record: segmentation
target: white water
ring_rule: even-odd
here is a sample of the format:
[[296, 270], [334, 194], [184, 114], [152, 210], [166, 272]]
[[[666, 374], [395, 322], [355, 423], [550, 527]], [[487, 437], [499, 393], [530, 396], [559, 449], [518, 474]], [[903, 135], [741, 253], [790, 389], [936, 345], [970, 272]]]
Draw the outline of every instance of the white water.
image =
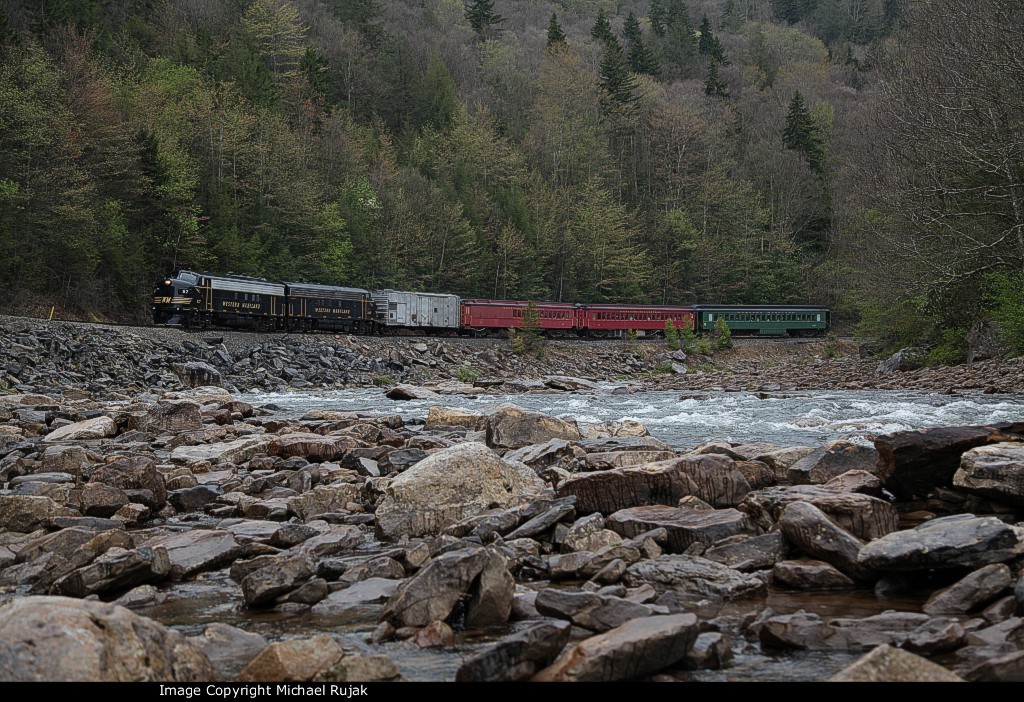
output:
[[807, 397], [760, 399], [749, 393], [709, 393], [710, 399], [680, 399], [680, 392], [647, 392], [628, 395], [611, 395], [611, 384], [604, 390], [587, 393], [533, 393], [482, 397], [444, 396], [442, 400], [398, 402], [387, 399], [381, 389], [248, 394], [239, 398], [256, 405], [272, 403], [283, 408], [279, 413], [296, 417], [312, 409], [401, 414], [405, 419], [425, 418], [430, 405], [438, 404], [486, 414], [505, 401], [558, 416], [571, 417], [584, 422], [631, 419], [644, 423], [651, 434], [677, 447], [689, 447], [713, 440], [738, 442], [763, 441], [784, 445], [812, 445], [839, 438], [867, 443], [879, 434], [917, 428], [1015, 421], [1024, 421], [1024, 395], [948, 395], [885, 391], [825, 391], [808, 393]]

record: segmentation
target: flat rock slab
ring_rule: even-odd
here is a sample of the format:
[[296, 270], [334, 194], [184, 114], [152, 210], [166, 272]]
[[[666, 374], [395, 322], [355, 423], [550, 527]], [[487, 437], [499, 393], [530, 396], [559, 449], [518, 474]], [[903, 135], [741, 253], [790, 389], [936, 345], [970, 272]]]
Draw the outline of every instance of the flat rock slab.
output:
[[741, 573], [725, 565], [696, 556], [674, 555], [663, 555], [656, 558], [638, 561], [627, 568], [622, 582], [629, 587], [638, 587], [648, 583], [659, 593], [671, 592], [684, 600], [704, 599], [721, 600], [731, 600], [760, 595], [765, 592], [765, 584], [759, 578]]
[[213, 570], [230, 564], [241, 552], [241, 547], [230, 532], [218, 530], [194, 530], [158, 538], [147, 542], [146, 545], [163, 547], [166, 551], [170, 564], [169, 576], [173, 579], [185, 579], [204, 571]]
[[830, 682], [966, 682], [962, 678], [945, 668], [916, 654], [886, 645], [881, 645], [829, 679]]
[[101, 439], [113, 436], [117, 433], [116, 424], [110, 417], [102, 416], [74, 423], [54, 430], [45, 436], [46, 442], [79, 441]]
[[588, 592], [577, 592], [547, 588], [538, 593], [534, 605], [540, 614], [569, 620], [575, 625], [596, 632], [607, 631], [636, 618], [651, 616], [656, 611], [647, 606], [618, 597], [600, 595]]
[[867, 579], [871, 572], [858, 563], [858, 555], [864, 543], [834, 523], [821, 511], [808, 502], [794, 502], [787, 507], [778, 523], [781, 532], [789, 542], [811, 557], [822, 560], [834, 566], [850, 577], [858, 579]]
[[171, 453], [171, 460], [178, 463], [195, 463], [205, 461], [213, 463], [231, 463], [240, 464], [247, 461], [258, 453], [265, 453], [270, 440], [265, 437], [246, 437], [235, 441], [189, 446], [177, 446]]
[[381, 604], [392, 598], [402, 581], [382, 578], [368, 578], [343, 589], [332, 592], [327, 598], [313, 606], [312, 613], [317, 616], [325, 616], [345, 614], [355, 609], [361, 609], [368, 605]]
[[699, 632], [696, 615], [691, 614], [653, 616], [628, 622], [621, 626], [578, 643], [547, 668], [534, 677], [534, 681], [554, 681], [559, 682], [582, 681], [598, 682], [634, 679], [657, 672], [683, 660], [690, 650]]
[[859, 552], [858, 561], [864, 567], [879, 571], [914, 571], [963, 567], [976, 568], [986, 565], [1008, 561], [1024, 553], [1024, 529], [1008, 525], [995, 517], [980, 517], [970, 514], [961, 514], [931, 520], [912, 529], [892, 533], [869, 543]]
[[931, 596], [922, 608], [925, 613], [934, 614], [964, 614], [987, 604], [1009, 590], [1012, 583], [1010, 567], [1000, 563], [979, 568], [952, 585], [936, 592]]
[[753, 533], [753, 527], [747, 516], [733, 508], [707, 511], [696, 511], [667, 506], [653, 505], [625, 509], [614, 513], [607, 518], [605, 527], [629, 539], [657, 528], [664, 528], [668, 535], [666, 550], [671, 553], [682, 553], [693, 543], [711, 544], [722, 539], [744, 533]]
[[918, 628], [930, 620], [929, 615], [906, 612], [889, 612], [865, 618], [826, 619], [816, 614], [801, 610], [794, 613], [769, 617], [763, 622], [758, 635], [763, 646], [774, 648], [809, 650], [863, 650], [884, 644], [900, 645]]
[[737, 508], [750, 516], [761, 529], [769, 530], [778, 522], [787, 506], [796, 502], [807, 502], [826, 514], [829, 519], [858, 538], [865, 540], [874, 539], [894, 531], [898, 528], [899, 515], [895, 506], [886, 501], [865, 494], [840, 492], [817, 486], [802, 485], [789, 487], [773, 487], [748, 493]]
[[878, 451], [872, 446], [864, 446], [839, 439], [815, 450], [786, 469], [786, 476], [791, 484], [822, 484], [850, 470], [861, 470], [872, 472], [877, 471]]
[[515, 449], [545, 442], [551, 439], [561, 439], [569, 441], [579, 441], [582, 437], [576, 425], [542, 413], [528, 410], [511, 404], [504, 404], [488, 417], [486, 428], [486, 442], [489, 447]]
[[962, 456], [959, 468], [953, 476], [953, 486], [993, 500], [1017, 506], [1024, 506], [1024, 444], [1004, 442], [975, 448], [965, 452]]
[[782, 534], [776, 531], [758, 536], [745, 537], [741, 536], [730, 539], [724, 543], [717, 544], [704, 552], [703, 557], [744, 572], [770, 568], [776, 563], [786, 558], [789, 551], [789, 546]]
[[790, 561], [782, 561], [775, 564], [772, 572], [773, 584], [780, 585], [793, 589], [809, 591], [847, 589], [855, 587], [855, 582], [831, 565], [825, 562], [808, 559], [801, 559]]
[[471, 656], [462, 663], [456, 675], [456, 682], [508, 682], [530, 679], [536, 672], [551, 664], [569, 641], [571, 629], [569, 622], [557, 621], [542, 621], [504, 638], [482, 651]]

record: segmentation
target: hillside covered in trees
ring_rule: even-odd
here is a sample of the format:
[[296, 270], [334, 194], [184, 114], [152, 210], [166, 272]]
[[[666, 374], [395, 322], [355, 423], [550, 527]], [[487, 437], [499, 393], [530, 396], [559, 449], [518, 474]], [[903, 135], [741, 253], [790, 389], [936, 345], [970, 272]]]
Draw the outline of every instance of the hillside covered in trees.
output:
[[952, 359], [975, 319], [993, 317], [1004, 335], [1024, 349], [1022, 274], [1024, 270], [1024, 92], [1024, 20], [1015, 0], [329, 0], [4, 0], [0, 10], [0, 283], [6, 312], [56, 308], [64, 315], [144, 319], [155, 279], [180, 267], [337, 284], [453, 292], [468, 296], [585, 301], [772, 303], [811, 302], [830, 304], [842, 318], [894, 343], [933, 343]]

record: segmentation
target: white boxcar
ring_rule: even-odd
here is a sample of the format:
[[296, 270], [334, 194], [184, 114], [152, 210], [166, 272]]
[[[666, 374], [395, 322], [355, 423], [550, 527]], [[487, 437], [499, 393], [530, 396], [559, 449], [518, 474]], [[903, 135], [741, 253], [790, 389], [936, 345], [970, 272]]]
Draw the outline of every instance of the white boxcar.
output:
[[408, 292], [387, 289], [374, 291], [371, 294], [376, 305], [377, 315], [380, 324], [390, 327], [401, 327], [421, 329], [457, 329], [460, 324], [460, 299], [457, 295]]

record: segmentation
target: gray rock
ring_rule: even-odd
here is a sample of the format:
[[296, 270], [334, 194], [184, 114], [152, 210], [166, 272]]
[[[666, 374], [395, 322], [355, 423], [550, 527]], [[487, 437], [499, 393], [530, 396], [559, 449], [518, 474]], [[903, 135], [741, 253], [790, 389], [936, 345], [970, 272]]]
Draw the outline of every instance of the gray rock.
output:
[[703, 557], [744, 572], [771, 568], [776, 563], [786, 558], [788, 554], [788, 545], [781, 532], [773, 532], [754, 537], [734, 537], [714, 545], [703, 553]]
[[507, 448], [514, 449], [542, 443], [552, 439], [562, 439], [570, 441], [577, 441], [581, 439], [580, 431], [575, 425], [541, 413], [527, 410], [510, 404], [504, 404], [488, 417], [486, 431], [486, 441], [488, 446], [495, 448]]
[[468, 627], [484, 627], [503, 624], [509, 620], [515, 589], [515, 582], [509, 570], [509, 561], [503, 554], [494, 550], [488, 550], [483, 568], [469, 592], [469, 598], [466, 604], [465, 623]]
[[654, 505], [624, 509], [614, 513], [607, 518], [607, 527], [624, 537], [631, 538], [658, 528], [664, 528], [668, 535], [666, 550], [671, 553], [682, 553], [694, 543], [710, 544], [728, 537], [746, 533], [753, 533], [753, 527], [746, 515], [734, 509], [725, 509], [709, 511], [695, 511], [666, 506]]
[[58, 597], [18, 598], [0, 607], [0, 680], [11, 682], [73, 681], [78, 682], [197, 682], [216, 679], [216, 673], [208, 658], [179, 633], [117, 605]]
[[349, 503], [358, 502], [362, 500], [363, 491], [361, 485], [346, 483], [337, 483], [329, 485], [319, 485], [300, 495], [286, 498], [287, 512], [294, 515], [303, 521], [308, 521], [332, 512], [344, 511]]
[[240, 578], [240, 583], [245, 604], [250, 607], [264, 606], [271, 603], [278, 597], [298, 588], [314, 575], [314, 562], [312, 557], [307, 554], [295, 555], [283, 554], [279, 556], [270, 556], [266, 562], [261, 562], [260, 567]]
[[696, 616], [692, 614], [679, 614], [647, 617], [633, 620], [619, 627], [584, 640], [574, 646], [534, 677], [534, 681], [555, 681], [559, 682], [582, 681], [598, 682], [603, 681], [630, 680], [654, 673], [676, 664], [685, 659], [697, 637], [699, 629]]
[[862, 549], [858, 557], [859, 564], [872, 570], [901, 572], [962, 567], [974, 568], [1010, 560], [1024, 553], [1024, 529], [1008, 525], [993, 517], [979, 517], [969, 514], [961, 514], [931, 520], [909, 530], [895, 532], [871, 542]]
[[536, 516], [530, 519], [511, 532], [507, 534], [507, 540], [535, 537], [545, 533], [561, 521], [568, 521], [575, 515], [574, 498], [564, 498], [552, 502], [551, 506]]
[[145, 457], [118, 458], [109, 463], [98, 467], [90, 474], [90, 482], [108, 485], [125, 491], [134, 490], [148, 491], [151, 497], [132, 500], [142, 502], [153, 509], [158, 510], [165, 504], [167, 495], [163, 477], [156, 468], [153, 460]]
[[474, 431], [482, 430], [486, 427], [487, 417], [483, 415], [439, 406], [432, 406], [429, 410], [424, 426], [427, 431], [434, 430], [440, 427], [464, 427]]
[[117, 431], [115, 421], [109, 417], [101, 416], [64, 426], [54, 430], [45, 436], [45, 441], [50, 442], [59, 442], [82, 441], [100, 439], [114, 436]]
[[765, 583], [754, 576], [743, 574], [719, 563], [695, 556], [675, 555], [664, 555], [656, 558], [639, 561], [630, 566], [623, 577], [624, 584], [629, 587], [637, 587], [648, 584], [660, 593], [671, 592], [684, 601], [708, 599], [713, 600], [731, 600], [760, 595], [765, 592]]
[[554, 617], [571, 621], [574, 625], [597, 632], [607, 631], [636, 618], [650, 616], [656, 612], [651, 607], [617, 597], [603, 596], [592, 593], [547, 588], [539, 592], [534, 603], [537, 610], [541, 615]]
[[862, 650], [884, 644], [900, 645], [916, 630], [931, 619], [927, 615], [907, 612], [888, 612], [870, 617], [825, 620], [821, 616], [800, 610], [796, 613], [767, 617], [758, 631], [759, 640], [765, 647], [810, 650]]
[[832, 677], [829, 682], [965, 682], [962, 678], [941, 666], [913, 653], [886, 645], [881, 645]]
[[969, 492], [1001, 502], [1017, 506], [1024, 506], [1024, 444], [1004, 442], [974, 448], [962, 454], [960, 466], [953, 478], [953, 486]]
[[874, 539], [896, 530], [899, 516], [895, 507], [886, 501], [867, 495], [855, 493], [842, 493], [816, 486], [803, 485], [788, 487], [774, 487], [749, 493], [737, 508], [752, 518], [761, 529], [769, 530], [779, 521], [784, 510], [791, 504], [797, 502], [807, 502], [823, 512], [837, 525], [863, 540]]
[[712, 670], [718, 670], [727, 667], [734, 657], [728, 641], [722, 633], [716, 632], [706, 632], [698, 635], [691, 650], [684, 660], [684, 667], [693, 670], [703, 669]]
[[229, 564], [243, 552], [241, 547], [230, 532], [219, 530], [195, 530], [159, 537], [145, 543], [147, 546], [164, 548], [170, 563], [169, 575], [173, 579], [183, 579], [193, 577], [199, 573], [220, 568]]
[[244, 463], [257, 454], [265, 452], [269, 441], [266, 437], [258, 436], [250, 436], [228, 442], [187, 446], [179, 446], [173, 449], [171, 455], [171, 460], [177, 463], [191, 464], [207, 461], [211, 463], [227, 463], [240, 464]]
[[1024, 682], [1024, 651], [1016, 651], [983, 661], [963, 675], [968, 680], [974, 682]]
[[831, 564], [850, 577], [857, 579], [867, 579], [870, 573], [857, 560], [863, 543], [851, 534], [833, 523], [825, 514], [810, 503], [802, 502], [795, 502], [787, 506], [779, 522], [779, 529], [789, 542], [810, 556]]
[[174, 365], [174, 370], [181, 380], [183, 384], [190, 388], [206, 388], [216, 386], [222, 386], [223, 382], [221, 374], [217, 369], [205, 362], [194, 361]]
[[566, 553], [577, 551], [596, 551], [607, 546], [614, 546], [622, 543], [622, 537], [616, 533], [605, 528], [605, 519], [600, 513], [594, 513], [575, 521], [569, 529], [562, 543], [561, 550]]
[[559, 621], [542, 621], [531, 625], [525, 629], [503, 638], [494, 644], [464, 660], [456, 675], [456, 682], [508, 682], [530, 679], [537, 672], [551, 663], [569, 641], [571, 627], [568, 623]]
[[170, 432], [177, 433], [191, 431], [199, 431], [202, 427], [202, 417], [199, 404], [188, 400], [180, 400], [160, 403], [143, 415], [135, 425], [131, 427], [142, 431], [158, 432]]
[[861, 445], [839, 439], [815, 450], [789, 467], [786, 472], [788, 480], [793, 484], [822, 484], [850, 470], [875, 471], [879, 453], [874, 447]]
[[505, 460], [517, 461], [526, 464], [539, 473], [547, 468], [556, 467], [572, 472], [578, 471], [581, 461], [587, 456], [577, 442], [560, 439], [552, 439], [543, 443], [528, 446], [511, 451], [504, 455]]
[[394, 595], [400, 584], [398, 580], [371, 577], [356, 583], [346, 588], [332, 592], [325, 599], [313, 606], [312, 613], [317, 616], [331, 616], [342, 615], [362, 609], [369, 605], [383, 604]]
[[539, 494], [546, 487], [533, 471], [521, 464], [505, 461], [480, 443], [465, 443], [438, 451], [392, 480], [386, 490], [384, 499], [376, 511], [376, 529], [381, 539], [436, 534], [448, 526], [489, 509], [510, 507]]
[[887, 373], [911, 371], [920, 368], [927, 354], [927, 349], [916, 347], [908, 347], [899, 350], [887, 359], [881, 362], [876, 369], [876, 373], [880, 374]]
[[110, 548], [86, 565], [56, 580], [52, 589], [55, 594], [78, 597], [122, 591], [144, 583], [159, 582], [168, 576], [170, 569], [170, 562], [166, 551], [159, 547], [154, 548], [142, 547], [137, 549], [127, 550], [120, 548]]
[[251, 660], [237, 677], [239, 683], [264, 682], [278, 683], [285, 682], [306, 682], [337, 679], [333, 674], [334, 669], [345, 656], [345, 652], [333, 638], [326, 634], [321, 634], [308, 639], [290, 639], [270, 644]]
[[267, 647], [268, 642], [262, 635], [251, 633], [227, 624], [216, 622], [206, 626], [202, 634], [198, 636], [189, 637], [189, 641], [206, 655], [219, 673], [218, 678], [233, 678], [257, 655]]
[[924, 612], [930, 614], [965, 613], [981, 607], [992, 601], [1007, 591], [1012, 583], [1010, 570], [1005, 564], [994, 564], [977, 569], [952, 585], [932, 594], [922, 608]]
[[129, 503], [129, 499], [123, 491], [115, 487], [99, 483], [87, 483], [82, 489], [80, 495], [81, 510], [84, 515], [96, 517], [109, 517], [116, 513], [119, 509]]
[[200, 511], [208, 504], [215, 502], [223, 493], [222, 489], [217, 486], [203, 485], [199, 485], [192, 487], [184, 488], [172, 491], [168, 496], [168, 502], [179, 512], [186, 513]]
[[78, 516], [78, 513], [63, 506], [48, 497], [42, 496], [16, 495], [0, 495], [0, 531], [30, 532], [47, 525], [55, 518], [64, 516], [69, 517]]
[[441, 396], [430, 390], [412, 385], [400, 384], [391, 388], [385, 392], [385, 396], [390, 399], [399, 401], [422, 400], [440, 400]]
[[828, 563], [807, 559], [777, 562], [772, 570], [773, 583], [798, 590], [826, 590], [847, 589], [855, 587], [855, 582]]
[[954, 619], [946, 618], [935, 618], [923, 624], [911, 632], [901, 646], [907, 650], [917, 653], [931, 655], [948, 653], [961, 647], [965, 644], [966, 632], [959, 622]]

